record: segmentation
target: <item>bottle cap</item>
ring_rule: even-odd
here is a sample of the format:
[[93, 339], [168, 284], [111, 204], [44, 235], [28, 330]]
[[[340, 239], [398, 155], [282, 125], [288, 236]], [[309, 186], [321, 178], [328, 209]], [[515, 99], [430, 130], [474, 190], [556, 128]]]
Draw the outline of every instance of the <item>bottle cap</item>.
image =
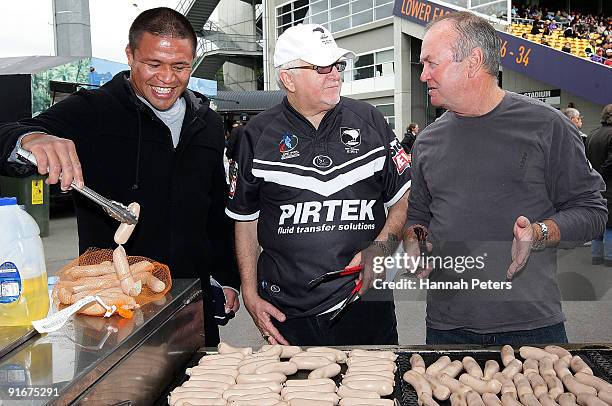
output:
[[17, 205], [17, 198], [15, 197], [0, 197], [0, 206], [6, 206]]

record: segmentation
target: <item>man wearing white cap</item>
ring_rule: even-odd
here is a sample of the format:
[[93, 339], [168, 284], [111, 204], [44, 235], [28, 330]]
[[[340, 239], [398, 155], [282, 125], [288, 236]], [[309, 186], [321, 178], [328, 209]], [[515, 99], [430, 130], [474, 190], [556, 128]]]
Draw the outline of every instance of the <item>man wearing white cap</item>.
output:
[[[264, 338], [271, 343], [308, 345], [397, 344], [397, 333], [392, 292], [369, 289], [378, 275], [373, 273], [373, 256], [389, 256], [394, 252], [406, 217], [410, 172], [406, 154], [381, 113], [369, 104], [341, 97], [341, 73], [346, 68], [346, 59], [355, 58], [354, 53], [337, 46], [330, 32], [320, 25], [310, 24], [290, 27], [277, 40], [274, 61], [278, 85], [288, 93], [283, 102], [251, 120], [238, 144], [235, 173], [231, 183], [227, 214], [236, 220], [236, 251], [240, 270], [244, 303]], [[325, 280], [317, 284], [308, 284], [311, 280], [329, 272], [361, 264], [365, 267], [361, 272]], [[333, 316], [356, 286], [360, 295], [332, 320]]]

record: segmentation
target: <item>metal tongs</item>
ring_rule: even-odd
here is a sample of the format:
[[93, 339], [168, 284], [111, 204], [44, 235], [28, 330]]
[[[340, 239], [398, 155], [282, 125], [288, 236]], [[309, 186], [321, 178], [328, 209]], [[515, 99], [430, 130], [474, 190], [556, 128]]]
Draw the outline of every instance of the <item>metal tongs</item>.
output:
[[311, 280], [308, 284], [310, 288], [312, 288], [323, 282], [337, 277], [344, 276], [357, 273], [364, 269], [362, 263], [354, 266], [348, 266], [340, 270], [325, 273]]
[[[138, 217], [133, 214], [125, 205], [116, 201], [108, 199], [89, 188], [85, 186], [79, 188], [74, 181], [71, 184], [72, 189], [78, 192], [102, 207], [109, 216], [123, 223], [134, 225], [138, 223]], [[18, 157], [33, 165], [38, 166], [35, 156], [30, 152], [24, 149], [20, 148], [17, 152]]]

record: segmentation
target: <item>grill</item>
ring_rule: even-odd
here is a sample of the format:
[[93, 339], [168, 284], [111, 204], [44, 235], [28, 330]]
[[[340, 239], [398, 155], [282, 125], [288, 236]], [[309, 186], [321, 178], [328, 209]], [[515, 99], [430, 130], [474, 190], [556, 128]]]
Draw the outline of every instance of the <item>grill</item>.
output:
[[[499, 350], [482, 350], [448, 351], [443, 350], [437, 351], [426, 350], [421, 347], [414, 351], [397, 350], [398, 358], [396, 362], [398, 367], [395, 378], [396, 383], [394, 391], [391, 397], [399, 401], [402, 406], [417, 406], [417, 395], [413, 387], [402, 380], [403, 374], [411, 368], [409, 360], [413, 353], [417, 353], [422, 356], [427, 366], [434, 362], [440, 357], [446, 355], [452, 360], [460, 360], [467, 355], [473, 357], [483, 369], [486, 361], [490, 359], [497, 361], [503, 370], [503, 366]], [[587, 349], [570, 349], [571, 355], [579, 355], [593, 371], [594, 375], [612, 383], [612, 348], [605, 346], [592, 346]], [[156, 402], [156, 406], [167, 405], [167, 396], [171, 390], [185, 382], [190, 377], [186, 375], [178, 376], [163, 396]], [[189, 368], [197, 365], [199, 360], [206, 352], [202, 350], [195, 353], [185, 368]], [[289, 379], [306, 379], [309, 371], [298, 371], [298, 373], [289, 377]], [[450, 406], [450, 401], [436, 401], [442, 406]], [[334, 379], [339, 386], [342, 379], [340, 374]], [[346, 365], [342, 364], [342, 375], [346, 370]], [[515, 350], [518, 357], [518, 346]]]

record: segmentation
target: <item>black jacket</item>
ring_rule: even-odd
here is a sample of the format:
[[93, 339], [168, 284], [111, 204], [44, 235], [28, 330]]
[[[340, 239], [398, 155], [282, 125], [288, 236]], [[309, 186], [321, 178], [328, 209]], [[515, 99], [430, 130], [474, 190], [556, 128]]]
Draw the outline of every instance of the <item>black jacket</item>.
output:
[[606, 191], [602, 193], [604, 198], [607, 199], [608, 211], [608, 216], [607, 227], [612, 227], [612, 125], [606, 124], [602, 124], [602, 126], [592, 132], [587, 139], [586, 154], [593, 167], [602, 177], [606, 184]]
[[[140, 220], [132, 236], [125, 247], [128, 255], [141, 255], [169, 265], [173, 278], [202, 278], [203, 288], [207, 289], [209, 272], [224, 286], [239, 287], [239, 278], [233, 252], [233, 223], [223, 212], [227, 193], [222, 158], [224, 143], [222, 120], [209, 106], [209, 101], [202, 95], [187, 90], [184, 94], [187, 106], [179, 143], [174, 150], [169, 129], [152, 111], [137, 98], [128, 80], [129, 72], [121, 72], [98, 90], [81, 90], [34, 118], [0, 125], [0, 174], [12, 176], [26, 176], [24, 166], [8, 163], [7, 159], [14, 147], [18, 137], [26, 132], [41, 131], [74, 141], [83, 169], [85, 184], [104, 196], [123, 203], [139, 202], [141, 206]], [[115, 248], [113, 237], [119, 223], [107, 216], [98, 206], [73, 192], [78, 226], [80, 254], [90, 247]]]
[[405, 151], [405, 152], [410, 153], [413, 145], [416, 139], [416, 135], [411, 132], [407, 132], [406, 134], [405, 132], [403, 139], [401, 140], [401, 144]]

